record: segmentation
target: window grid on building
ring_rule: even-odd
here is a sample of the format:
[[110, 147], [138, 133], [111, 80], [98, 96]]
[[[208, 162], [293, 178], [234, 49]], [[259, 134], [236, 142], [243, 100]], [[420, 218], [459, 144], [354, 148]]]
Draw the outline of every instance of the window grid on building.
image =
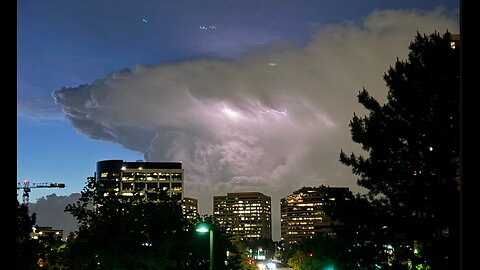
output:
[[226, 232], [232, 236], [234, 240], [243, 240], [255, 238], [264, 238], [271, 239], [271, 199], [270, 197], [258, 192], [245, 192], [243, 193], [229, 193], [225, 196], [213, 196], [213, 202], [214, 208], [213, 215]]

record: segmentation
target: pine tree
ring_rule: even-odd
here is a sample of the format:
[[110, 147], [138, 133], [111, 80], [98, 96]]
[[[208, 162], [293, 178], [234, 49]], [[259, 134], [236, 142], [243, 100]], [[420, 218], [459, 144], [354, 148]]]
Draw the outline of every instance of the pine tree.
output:
[[347, 155], [341, 150], [340, 161], [351, 168], [358, 177], [357, 183], [367, 189], [370, 201], [380, 206], [382, 211], [392, 218], [388, 228], [392, 236], [401, 236], [423, 248], [421, 255], [414, 254], [418, 264], [428, 264], [434, 269], [455, 269], [459, 265], [460, 182], [460, 43], [449, 31], [442, 35], [436, 32], [428, 36], [417, 33], [414, 41], [409, 46], [410, 52], [406, 61], [397, 60], [384, 76], [388, 89], [387, 104], [381, 105], [364, 89], [358, 93], [358, 100], [370, 113], [362, 118], [354, 114], [350, 124], [353, 142], [361, 144], [363, 150], [369, 155], [355, 154]]

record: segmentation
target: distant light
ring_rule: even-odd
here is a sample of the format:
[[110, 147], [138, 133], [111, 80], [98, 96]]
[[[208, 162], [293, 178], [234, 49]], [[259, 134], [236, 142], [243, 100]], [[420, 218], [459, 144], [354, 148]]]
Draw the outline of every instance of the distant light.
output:
[[268, 262], [270, 263], [266, 263], [268, 264], [266, 265], [268, 269], [276, 269], [276, 264], [273, 262]]
[[433, 151], [433, 147], [430, 146], [429, 149], [431, 151]]
[[202, 30], [213, 30], [217, 28], [215, 25], [202, 25], [198, 27]]
[[265, 268], [265, 264], [260, 262], [260, 264], [259, 262], [256, 266], [261, 270], [264, 270]]
[[268, 63], [268, 65], [272, 66], [276, 66], [277, 64], [273, 62], [269, 62], [271, 63]]
[[143, 18], [142, 21], [144, 23], [148, 23], [148, 20], [145, 18]]

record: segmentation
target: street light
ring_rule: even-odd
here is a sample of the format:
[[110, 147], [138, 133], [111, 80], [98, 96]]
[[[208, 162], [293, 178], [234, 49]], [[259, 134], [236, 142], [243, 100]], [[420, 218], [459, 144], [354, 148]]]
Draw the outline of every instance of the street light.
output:
[[210, 227], [210, 226], [204, 223], [199, 223], [198, 225], [197, 223], [196, 231], [202, 233], [209, 232], [210, 240], [210, 270], [213, 270], [213, 231]]

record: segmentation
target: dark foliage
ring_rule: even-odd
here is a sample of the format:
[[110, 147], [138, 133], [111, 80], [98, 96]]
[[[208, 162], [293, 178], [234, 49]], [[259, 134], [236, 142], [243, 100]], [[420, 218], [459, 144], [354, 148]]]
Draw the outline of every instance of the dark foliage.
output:
[[[76, 237], [69, 244], [68, 253], [70, 269], [153, 269], [157, 270], [166, 269], [209, 269], [209, 236], [200, 234], [195, 231], [195, 224], [187, 220], [182, 213], [181, 206], [179, 202], [167, 196], [165, 192], [159, 190], [155, 196], [156, 200], [146, 200], [142, 197], [135, 196], [119, 198], [113, 191], [104, 193], [95, 192], [98, 184], [94, 178], [89, 178], [78, 202], [67, 206], [65, 211], [70, 212], [79, 221], [79, 230]], [[226, 259], [226, 250], [234, 251], [235, 247], [231, 245], [228, 237], [217, 226], [214, 219], [208, 216], [203, 218], [210, 226], [214, 233], [214, 269], [236, 269], [236, 262], [234, 258]]]
[[[421, 260], [415, 259], [420, 256], [412, 251], [405, 257], [410, 257], [414, 267], [416, 262], [429, 265], [434, 269], [456, 269], [459, 263], [460, 183], [460, 42], [452, 46], [452, 35], [447, 31], [445, 34], [434, 33], [428, 36], [418, 34], [409, 47], [410, 51], [407, 62], [398, 60], [383, 77], [388, 87], [388, 102], [382, 106], [364, 89], [358, 94], [358, 100], [369, 112], [368, 116], [360, 117], [355, 114], [350, 123], [352, 138], [354, 142], [361, 144], [368, 156], [354, 154], [346, 155], [342, 150], [339, 161], [352, 168], [354, 174], [358, 175], [358, 185], [368, 189], [368, 201], [372, 203], [371, 212], [367, 212], [364, 223], [370, 230], [378, 230], [379, 225], [386, 230], [384, 237], [385, 241], [398, 242], [398, 246], [415, 245], [422, 248]], [[360, 206], [360, 199], [354, 207]], [[358, 220], [357, 228], [363, 222]]]
[[17, 216], [16, 237], [16, 245], [17, 249], [16, 256], [16, 269], [37, 269], [37, 262], [39, 258], [39, 253], [41, 252], [41, 248], [37, 241], [30, 238], [30, 233], [32, 232], [32, 228], [36, 222], [36, 214], [29, 215], [28, 205], [24, 204], [20, 204], [17, 199], [16, 216]]

